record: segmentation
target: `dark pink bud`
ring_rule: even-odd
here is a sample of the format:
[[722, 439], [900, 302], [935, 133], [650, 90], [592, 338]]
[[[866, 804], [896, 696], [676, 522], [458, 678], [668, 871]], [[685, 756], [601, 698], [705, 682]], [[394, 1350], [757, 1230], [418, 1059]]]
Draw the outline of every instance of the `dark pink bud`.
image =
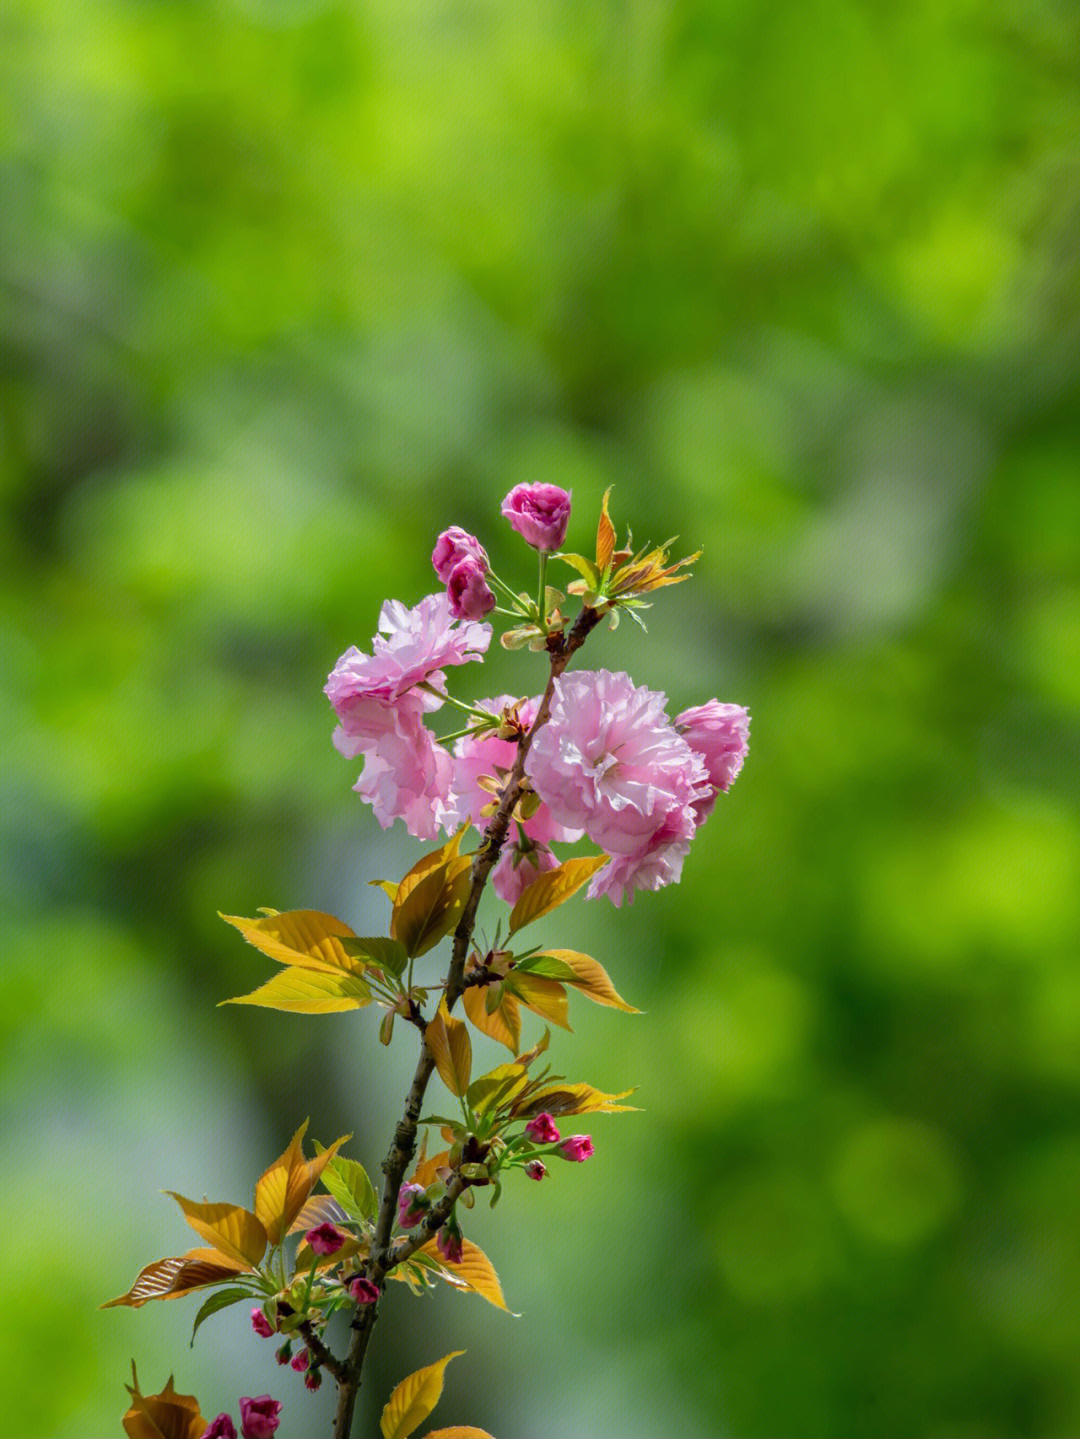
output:
[[357, 1305], [364, 1305], [376, 1302], [380, 1296], [380, 1291], [377, 1285], [367, 1278], [357, 1277], [348, 1286], [349, 1293]]
[[309, 1367], [310, 1357], [308, 1350], [305, 1348], [299, 1351], [291, 1360], [291, 1367], [294, 1371], [302, 1373]]
[[441, 583], [447, 584], [452, 570], [461, 560], [468, 557], [478, 562], [486, 573], [488, 569], [488, 559], [484, 548], [476, 538], [460, 527], [452, 526], [439, 535], [431, 557], [433, 566]]
[[241, 1397], [239, 1401], [241, 1416], [241, 1428], [243, 1439], [272, 1439], [279, 1426], [282, 1404], [267, 1395], [253, 1397]]
[[450, 1221], [439, 1230], [437, 1238], [437, 1249], [447, 1261], [453, 1264], [461, 1264], [463, 1257], [463, 1237], [460, 1229], [454, 1222]]
[[452, 615], [458, 619], [480, 621], [495, 607], [496, 599], [486, 580], [487, 568], [470, 556], [465, 556], [451, 571], [447, 584], [447, 591]]
[[229, 1413], [220, 1413], [203, 1432], [199, 1439], [237, 1439], [237, 1432]]
[[327, 1256], [331, 1255], [344, 1246], [348, 1236], [330, 1222], [326, 1222], [306, 1232], [305, 1238], [314, 1253], [320, 1256]]
[[537, 1144], [550, 1144], [557, 1143], [560, 1138], [560, 1132], [556, 1126], [550, 1113], [542, 1112], [529, 1121], [525, 1127], [525, 1134]]
[[251, 1310], [251, 1322], [254, 1332], [261, 1337], [266, 1338], [272, 1337], [275, 1331], [270, 1324], [261, 1308], [256, 1307]]
[[405, 1229], [413, 1228], [423, 1219], [427, 1206], [424, 1187], [411, 1183], [405, 1183], [400, 1189], [398, 1199], [398, 1218], [400, 1226]]
[[547, 1173], [547, 1169], [543, 1162], [538, 1159], [534, 1159], [524, 1165], [524, 1172], [531, 1179], [538, 1181], [543, 1179]]
[[322, 1382], [322, 1377], [321, 1370], [317, 1368], [310, 1368], [304, 1377], [304, 1381], [305, 1387], [309, 1390], [314, 1391], [318, 1390]]
[[576, 1162], [583, 1162], [594, 1155], [594, 1147], [590, 1136], [583, 1135], [576, 1135], [567, 1138], [560, 1143], [557, 1150], [561, 1157]]
[[532, 547], [540, 551], [549, 552], [559, 549], [566, 534], [571, 506], [571, 493], [549, 483], [519, 484], [507, 494], [502, 503], [501, 513]]
[[283, 1366], [289, 1364], [292, 1353], [291, 1341], [287, 1341], [275, 1351], [275, 1357], [278, 1364]]

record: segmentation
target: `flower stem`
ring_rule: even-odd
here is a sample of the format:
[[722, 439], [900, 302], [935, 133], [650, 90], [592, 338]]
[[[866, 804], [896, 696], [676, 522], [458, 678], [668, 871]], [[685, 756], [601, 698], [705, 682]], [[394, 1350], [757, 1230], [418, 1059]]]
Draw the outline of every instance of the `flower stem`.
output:
[[546, 573], [548, 554], [542, 549], [539, 553], [539, 578], [537, 606], [538, 610], [540, 627], [543, 633], [547, 634], [546, 583]]

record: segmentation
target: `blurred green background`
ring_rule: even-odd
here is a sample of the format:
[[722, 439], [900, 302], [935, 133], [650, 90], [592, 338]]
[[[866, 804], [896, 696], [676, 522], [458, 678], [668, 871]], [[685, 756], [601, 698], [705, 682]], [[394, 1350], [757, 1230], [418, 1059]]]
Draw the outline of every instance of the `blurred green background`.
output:
[[[400, 829], [383, 837], [331, 743], [324, 677], [347, 644], [367, 645], [384, 596], [413, 601], [435, 587], [427, 555], [448, 523], [476, 530], [502, 572], [532, 583], [531, 558], [497, 513], [512, 483], [549, 479], [574, 489], [573, 543], [587, 546], [606, 484], [620, 528], [706, 550], [692, 583], [658, 595], [647, 640], [627, 623], [585, 657], [669, 692], [674, 710], [716, 695], [752, 708], [752, 756], [671, 889], [622, 911], [578, 901], [541, 935], [592, 951], [645, 1018], [574, 1004], [575, 1035], [553, 1040], [557, 1066], [612, 1090], [638, 1083], [644, 1114], [595, 1120], [595, 1160], [519, 1189], [468, 1227], [493, 1257], [519, 1321], [458, 1295], [393, 1296], [377, 1335], [361, 1433], [370, 1434], [393, 1382], [459, 1346], [436, 1421], [479, 1424], [503, 1439], [980, 1438], [1080, 1433], [1080, 446], [1080, 14], [1071, 0], [623, 0], [385, 0], [0, 0], [0, 478], [2, 485], [5, 992], [3, 1002], [5, 1436], [118, 1435], [130, 1355], [149, 1390], [175, 1375], [210, 1414], [267, 1389], [285, 1400], [285, 1439], [323, 1433], [328, 1397], [307, 1395], [233, 1312], [186, 1345], [196, 1301], [97, 1313], [147, 1261], [191, 1239], [163, 1188], [239, 1202], [305, 1114], [322, 1141], [352, 1129], [350, 1152], [376, 1168], [413, 1062], [408, 1035], [379, 1051], [371, 1013], [311, 1020], [214, 1005], [265, 978], [269, 966], [215, 917], [265, 906], [327, 908], [364, 930], [383, 921], [386, 900], [363, 881], [402, 873], [420, 850]], [[464, 695], [537, 688], [535, 658], [503, 655], [461, 674]]]

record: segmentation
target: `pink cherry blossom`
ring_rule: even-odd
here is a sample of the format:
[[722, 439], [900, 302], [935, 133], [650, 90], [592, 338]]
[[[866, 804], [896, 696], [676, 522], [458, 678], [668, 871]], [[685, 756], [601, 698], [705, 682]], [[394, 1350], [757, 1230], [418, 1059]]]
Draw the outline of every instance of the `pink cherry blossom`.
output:
[[553, 1144], [559, 1141], [560, 1133], [550, 1113], [542, 1112], [534, 1117], [526, 1124], [524, 1132], [532, 1141], [538, 1144]]
[[631, 903], [634, 890], [654, 890], [679, 881], [683, 864], [699, 821], [698, 810], [701, 800], [691, 805], [674, 807], [668, 812], [658, 829], [637, 849], [626, 854], [614, 854], [592, 880], [588, 892], [590, 899], [606, 894], [618, 908], [625, 897]]
[[506, 904], [514, 905], [528, 886], [543, 873], [558, 867], [559, 860], [547, 847], [533, 843], [530, 839], [520, 840], [521, 825], [513, 825], [513, 829], [518, 832], [518, 839], [515, 843], [506, 842], [498, 862], [491, 873], [491, 881], [496, 893]]
[[398, 1197], [398, 1222], [403, 1229], [413, 1228], [424, 1218], [427, 1206], [424, 1187], [413, 1183], [406, 1183], [401, 1186]]
[[485, 574], [488, 569], [488, 558], [484, 548], [476, 537], [458, 526], [452, 526], [439, 535], [431, 557], [432, 564], [441, 583], [447, 584], [452, 570], [463, 558], [470, 557], [482, 564]]
[[231, 1417], [228, 1413], [220, 1413], [203, 1432], [199, 1439], [237, 1439], [237, 1432]]
[[261, 1308], [256, 1307], [251, 1310], [251, 1322], [254, 1332], [259, 1336], [265, 1338], [272, 1337], [275, 1331], [270, 1324]]
[[447, 593], [452, 614], [458, 619], [479, 621], [495, 607], [496, 599], [486, 580], [487, 566], [471, 556], [464, 556], [451, 571], [447, 583]]
[[267, 1394], [255, 1397], [241, 1397], [239, 1401], [241, 1415], [243, 1439], [272, 1439], [280, 1424], [281, 1402], [274, 1400]]
[[436, 1243], [437, 1249], [450, 1264], [461, 1264], [463, 1257], [463, 1237], [459, 1228], [447, 1224], [439, 1230]]
[[348, 1291], [355, 1303], [359, 1306], [376, 1302], [380, 1296], [380, 1292], [378, 1286], [368, 1279], [363, 1277], [357, 1277], [348, 1284]]
[[543, 1179], [548, 1172], [546, 1167], [542, 1161], [537, 1158], [526, 1163], [523, 1167], [524, 1173], [532, 1180], [539, 1181]]
[[519, 484], [507, 494], [502, 503], [501, 513], [527, 542], [538, 551], [551, 552], [559, 549], [565, 537], [570, 514], [572, 493], [548, 483]]
[[583, 1162], [594, 1155], [594, 1147], [590, 1136], [583, 1135], [575, 1135], [564, 1140], [558, 1145], [557, 1153], [565, 1159], [575, 1162]]
[[316, 1391], [321, 1387], [322, 1381], [322, 1374], [320, 1368], [311, 1368], [304, 1374], [304, 1385], [310, 1391]]
[[296, 1372], [303, 1372], [308, 1368], [310, 1359], [309, 1351], [306, 1348], [302, 1349], [291, 1359], [290, 1366]]
[[741, 770], [748, 751], [749, 712], [741, 706], [712, 699], [700, 706], [692, 707], [677, 715], [674, 724], [695, 752], [701, 755], [706, 765], [711, 793], [696, 805], [700, 822], [712, 812], [718, 791], [728, 791]]
[[379, 823], [385, 830], [398, 818], [403, 819], [409, 832], [420, 839], [433, 840], [445, 818], [453, 775], [453, 759], [424, 725], [419, 715], [406, 709], [395, 713], [394, 726], [373, 743], [364, 746], [365, 764], [360, 778], [353, 787], [372, 807]]
[[329, 1256], [341, 1249], [345, 1243], [348, 1236], [331, 1222], [325, 1222], [305, 1232], [305, 1238], [313, 1253], [320, 1256]]

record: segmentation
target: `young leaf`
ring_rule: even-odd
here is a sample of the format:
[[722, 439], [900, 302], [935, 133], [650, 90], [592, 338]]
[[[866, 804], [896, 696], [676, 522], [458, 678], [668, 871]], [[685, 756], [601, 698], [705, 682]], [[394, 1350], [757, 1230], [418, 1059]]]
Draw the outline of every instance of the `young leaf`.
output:
[[471, 1071], [471, 1043], [466, 1025], [450, 1016], [443, 999], [436, 1014], [429, 1023], [425, 1035], [425, 1042], [432, 1055], [441, 1078], [451, 1093], [461, 1097], [468, 1088]]
[[425, 1189], [436, 1181], [438, 1168], [448, 1165], [449, 1157], [449, 1151], [445, 1150], [429, 1158], [425, 1158], [419, 1162], [412, 1177], [411, 1182], [422, 1185]]
[[224, 1000], [221, 1004], [245, 1004], [271, 1008], [286, 1012], [314, 1014], [341, 1012], [365, 1007], [372, 1002], [371, 992], [366, 983], [355, 973], [333, 973], [298, 967], [290, 967], [280, 972], [250, 994]]
[[257, 920], [225, 915], [219, 916], [238, 929], [248, 942], [281, 964], [334, 972], [362, 973], [364, 964], [348, 953], [341, 942], [342, 938], [356, 938], [350, 927], [334, 917], [317, 911], [292, 911], [283, 913], [274, 912]]
[[607, 1113], [633, 1111], [637, 1107], [621, 1105], [615, 1102], [633, 1093], [633, 1089], [615, 1094], [607, 1094], [586, 1083], [559, 1083], [546, 1086], [530, 1093], [511, 1110], [515, 1118], [529, 1118], [546, 1111], [554, 1117], [594, 1112]]
[[[121, 1306], [137, 1308], [150, 1301], [177, 1298], [199, 1288], [235, 1279], [248, 1265], [235, 1263], [231, 1258], [219, 1252], [200, 1249], [181, 1256], [163, 1258], [144, 1267], [127, 1293], [101, 1305], [101, 1309]], [[208, 1254], [216, 1255], [214, 1259], [207, 1258]]]
[[344, 1241], [343, 1245], [330, 1255], [316, 1255], [306, 1242], [300, 1244], [294, 1258], [294, 1272], [298, 1278], [304, 1279], [313, 1266], [318, 1270], [332, 1267], [360, 1253], [367, 1253], [367, 1242], [351, 1236]]
[[462, 1002], [468, 1019], [479, 1030], [509, 1049], [512, 1054], [516, 1052], [520, 1043], [520, 1013], [517, 998], [503, 988], [501, 1001], [490, 1014], [487, 1010], [485, 1000], [485, 990], [491, 988], [473, 985], [464, 991]]
[[220, 1252], [249, 1269], [256, 1268], [264, 1253], [267, 1243], [267, 1233], [257, 1216], [241, 1206], [219, 1203], [197, 1203], [171, 1191], [166, 1191], [180, 1206], [190, 1226]]
[[509, 1063], [500, 1066], [476, 1079], [468, 1088], [467, 1097], [469, 1105], [476, 1114], [484, 1114], [506, 1102], [520, 1092], [528, 1082], [527, 1070], [521, 1064]]
[[383, 890], [388, 896], [392, 902], [396, 900], [399, 886], [396, 882], [385, 880], [374, 880], [368, 882], [369, 887], [377, 887]]
[[[554, 976], [579, 989], [597, 1003], [635, 1014], [642, 1012], [628, 1004], [617, 992], [603, 966], [590, 956], [572, 950], [548, 949], [539, 959], [548, 958], [560, 962], [570, 973]], [[548, 973], [534, 968], [531, 973]]]
[[433, 1238], [422, 1246], [418, 1252], [428, 1255], [438, 1263], [442, 1272], [440, 1276], [461, 1292], [472, 1292], [478, 1294], [494, 1306], [509, 1313], [497, 1274], [491, 1262], [481, 1249], [469, 1240], [463, 1238], [463, 1257], [460, 1263], [452, 1263], [438, 1252], [437, 1240]]
[[442, 1394], [446, 1364], [466, 1351], [453, 1351], [434, 1364], [414, 1372], [396, 1386], [381, 1415], [380, 1425], [383, 1439], [406, 1439], [433, 1410]]
[[391, 923], [392, 935], [403, 943], [410, 957], [417, 957], [425, 953], [456, 927], [469, 893], [472, 860], [469, 855], [451, 858], [428, 872], [401, 898], [406, 886], [403, 880]]
[[356, 937], [342, 940], [342, 945], [347, 954], [367, 961], [385, 971], [398, 976], [404, 971], [408, 958], [405, 948], [398, 940], [385, 937]]
[[377, 1207], [377, 1202], [373, 1186], [363, 1166], [357, 1161], [337, 1155], [326, 1166], [321, 1176], [321, 1181], [327, 1190], [349, 1215], [355, 1218], [374, 1219]]
[[189, 1348], [193, 1347], [196, 1334], [202, 1323], [214, 1313], [242, 1301], [251, 1299], [251, 1291], [244, 1288], [234, 1287], [222, 1289], [208, 1297], [199, 1309], [194, 1322]]
[[201, 1439], [209, 1422], [202, 1416], [196, 1396], [181, 1394], [175, 1391], [171, 1374], [165, 1389], [158, 1394], [145, 1396], [141, 1394], [134, 1361], [132, 1365], [133, 1385], [126, 1386], [132, 1399], [132, 1405], [123, 1417], [122, 1424], [128, 1439]]
[[546, 1027], [539, 1041], [529, 1051], [517, 1056], [516, 1062], [528, 1069], [535, 1060], [546, 1051], [550, 1043], [550, 1031]]
[[539, 977], [574, 983], [576, 978], [575, 971], [565, 962], [554, 957], [553, 953], [531, 955], [515, 962], [514, 969], [515, 974], [529, 974]]
[[330, 1194], [313, 1194], [305, 1203], [289, 1227], [288, 1234], [303, 1233], [324, 1223], [339, 1225], [350, 1217], [343, 1206], [336, 1201]]
[[290, 1229], [309, 1197], [325, 1166], [333, 1160], [338, 1149], [350, 1136], [342, 1136], [327, 1150], [320, 1147], [317, 1158], [311, 1161], [304, 1160], [302, 1142], [308, 1123], [306, 1119], [294, 1134], [287, 1149], [268, 1167], [255, 1186], [255, 1212], [273, 1245], [279, 1244]]
[[569, 1031], [567, 998], [564, 986], [557, 981], [535, 976], [529, 972], [521, 973], [515, 970], [507, 977], [505, 984], [527, 1008]]
[[610, 563], [615, 548], [616, 532], [608, 512], [608, 500], [611, 490], [610, 485], [603, 495], [601, 514], [598, 526], [596, 549], [596, 567], [602, 573]]
[[596, 565], [585, 557], [574, 553], [561, 553], [553, 557], [565, 562], [578, 571], [591, 589], [596, 590], [600, 586], [601, 574]]
[[523, 891], [512, 911], [509, 923], [510, 934], [557, 908], [581, 888], [609, 860], [607, 855], [569, 859], [556, 869], [543, 873]]

